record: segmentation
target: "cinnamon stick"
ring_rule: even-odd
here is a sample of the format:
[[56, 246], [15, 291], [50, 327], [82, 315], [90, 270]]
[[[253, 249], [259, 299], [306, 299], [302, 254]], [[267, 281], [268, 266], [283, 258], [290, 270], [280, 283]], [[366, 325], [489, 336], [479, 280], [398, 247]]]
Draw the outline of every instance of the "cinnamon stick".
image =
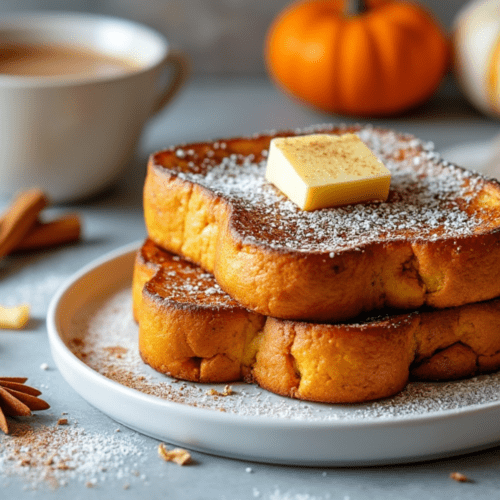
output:
[[38, 189], [31, 189], [20, 194], [8, 208], [2, 217], [2, 222], [0, 226], [0, 258], [4, 257], [19, 245], [33, 225], [36, 221], [41, 210], [47, 206], [48, 200], [42, 191]]
[[37, 221], [15, 248], [14, 251], [21, 251], [32, 250], [51, 247], [76, 241], [80, 238], [81, 232], [81, 224], [79, 216], [75, 214], [68, 214], [49, 222], [45, 223]]

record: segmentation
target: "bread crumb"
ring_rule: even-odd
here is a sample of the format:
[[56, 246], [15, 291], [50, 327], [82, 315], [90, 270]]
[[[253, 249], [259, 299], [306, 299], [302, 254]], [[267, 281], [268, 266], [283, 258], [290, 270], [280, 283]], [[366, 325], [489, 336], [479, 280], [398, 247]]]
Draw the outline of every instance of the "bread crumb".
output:
[[68, 419], [64, 418], [59, 418], [57, 422], [57, 425], [68, 425]]
[[457, 472], [453, 472], [450, 474], [450, 478], [458, 482], [472, 482], [468, 477], [461, 473]]
[[213, 388], [206, 391], [206, 394], [210, 396], [219, 396], [223, 397], [235, 394], [230, 385], [226, 385], [223, 391], [221, 392], [214, 389]]
[[40, 365], [40, 369], [43, 370], [47, 370], [49, 369], [49, 365], [47, 363], [43, 363]]
[[163, 460], [177, 463], [179, 465], [186, 465], [191, 463], [191, 455], [187, 450], [179, 448], [175, 448], [169, 451], [164, 443], [160, 443], [158, 447], [158, 454]]

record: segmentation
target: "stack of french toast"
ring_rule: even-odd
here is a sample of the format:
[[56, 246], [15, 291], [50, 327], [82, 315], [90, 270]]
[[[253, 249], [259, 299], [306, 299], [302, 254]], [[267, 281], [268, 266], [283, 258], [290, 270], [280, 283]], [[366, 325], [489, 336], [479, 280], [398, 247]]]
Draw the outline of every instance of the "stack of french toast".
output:
[[[429, 146], [414, 137], [367, 126], [321, 126], [315, 128], [171, 147], [150, 156], [144, 190], [144, 211], [148, 238], [136, 256], [133, 289], [134, 315], [139, 324], [139, 350], [144, 361], [159, 372], [188, 381], [222, 383], [245, 380], [279, 395], [326, 403], [358, 403], [390, 396], [402, 390], [409, 380], [452, 380], [500, 369], [500, 267], [500, 185], [495, 181], [442, 161]], [[392, 173], [388, 200], [303, 211], [264, 178], [271, 138], [314, 133], [331, 134], [355, 133]]]

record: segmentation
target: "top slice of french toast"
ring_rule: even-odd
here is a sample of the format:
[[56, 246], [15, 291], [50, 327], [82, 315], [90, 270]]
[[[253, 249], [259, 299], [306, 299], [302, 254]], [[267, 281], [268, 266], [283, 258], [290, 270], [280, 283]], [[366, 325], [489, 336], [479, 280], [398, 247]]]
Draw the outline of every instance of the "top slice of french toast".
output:
[[[367, 311], [388, 307], [407, 309], [427, 304], [434, 307], [451, 307], [500, 296], [500, 185], [496, 182], [442, 161], [430, 148], [414, 137], [369, 127], [335, 127], [323, 126], [297, 132], [286, 132], [175, 147], [153, 154], [150, 158], [144, 190], [144, 212], [149, 237], [159, 245], [200, 265], [214, 274], [221, 287], [243, 305], [262, 314], [283, 318], [317, 321], [342, 321]], [[270, 141], [273, 137], [313, 133], [340, 133], [355, 132], [391, 171], [391, 187], [387, 202], [359, 204], [307, 212], [300, 209], [265, 179], [266, 159]]]

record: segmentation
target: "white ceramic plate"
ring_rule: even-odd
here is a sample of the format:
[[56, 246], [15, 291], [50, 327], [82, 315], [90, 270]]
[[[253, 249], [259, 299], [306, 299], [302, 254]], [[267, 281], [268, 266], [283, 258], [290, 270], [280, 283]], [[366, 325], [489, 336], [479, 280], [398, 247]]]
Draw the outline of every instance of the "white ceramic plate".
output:
[[[91, 404], [118, 422], [155, 438], [191, 449], [227, 457], [273, 463], [318, 466], [366, 465], [415, 461], [452, 455], [488, 447], [500, 442], [500, 375], [482, 376], [466, 381], [437, 384], [426, 383], [412, 384], [397, 397], [364, 405], [325, 405], [302, 402], [272, 395], [257, 387], [245, 384], [233, 384], [235, 395], [226, 397], [207, 396], [207, 389], [223, 387], [176, 382], [142, 365], [135, 350], [130, 348], [136, 341], [137, 327], [130, 316], [130, 289], [134, 254], [140, 243], [135, 243], [109, 254], [87, 266], [71, 278], [58, 292], [51, 302], [47, 320], [50, 343], [54, 359], [62, 375], [77, 392]], [[71, 340], [76, 326], [89, 308], [102, 314], [117, 316], [106, 323], [98, 319], [92, 323], [93, 335], [99, 336], [99, 327], [110, 335], [110, 342], [114, 345], [122, 338], [129, 350], [122, 365], [136, 371], [136, 380], [146, 380], [148, 387], [161, 387], [160, 395], [152, 395], [110, 379], [95, 369], [75, 355]], [[183, 403], [180, 394], [190, 394]]]
[[500, 179], [500, 145], [499, 136], [494, 139], [487, 141], [474, 142], [463, 144], [448, 148], [440, 153], [443, 159], [470, 170], [475, 170], [494, 178]]

